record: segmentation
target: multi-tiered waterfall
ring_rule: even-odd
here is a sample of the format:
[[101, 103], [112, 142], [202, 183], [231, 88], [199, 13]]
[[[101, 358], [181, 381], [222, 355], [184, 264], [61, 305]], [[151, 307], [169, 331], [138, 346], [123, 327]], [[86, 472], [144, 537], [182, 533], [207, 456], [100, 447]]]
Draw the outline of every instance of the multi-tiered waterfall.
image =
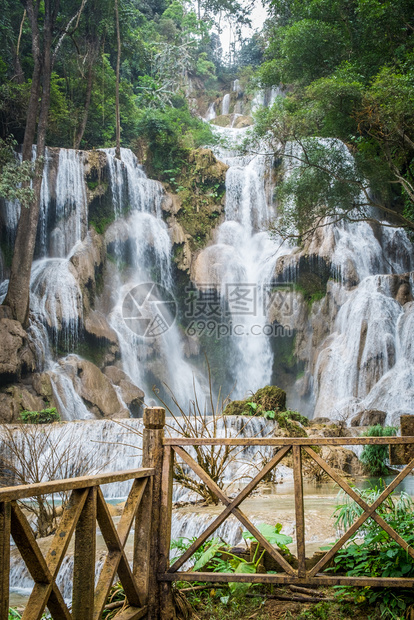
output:
[[[330, 225], [320, 231], [305, 249], [291, 247], [268, 231], [277, 214], [273, 196], [273, 155], [239, 154], [238, 147], [246, 136], [246, 129], [215, 128], [226, 140], [226, 147], [214, 147], [215, 156], [229, 166], [226, 176], [225, 216], [204, 248], [191, 254], [190, 279], [201, 289], [215, 289], [220, 297], [229, 337], [215, 345], [227, 374], [226, 382], [234, 387], [233, 396], [242, 396], [272, 382], [288, 390], [288, 404], [312, 415], [335, 417], [350, 415], [371, 407], [386, 410], [390, 420], [401, 412], [414, 413], [414, 371], [411, 323], [413, 314], [413, 246], [404, 231], [363, 223]], [[49, 374], [56, 402], [64, 419], [79, 419], [97, 415], [79, 385], [85, 366], [81, 355], [91, 356], [110, 384], [112, 403], [98, 415], [125, 415], [129, 406], [118, 383], [127, 380], [151, 397], [152, 384], [166, 382], [183, 404], [193, 395], [194, 385], [199, 394], [206, 390], [197, 338], [191, 343], [180, 318], [184, 314], [182, 290], [180, 307], [174, 307], [174, 235], [163, 209], [164, 190], [161, 184], [148, 178], [132, 152], [122, 148], [121, 161], [116, 159], [114, 149], [87, 152], [47, 148], [41, 195], [41, 209], [31, 287], [31, 322], [29, 333], [36, 346], [39, 367]], [[142, 285], [160, 284], [166, 297], [163, 317], [154, 314], [157, 301], [152, 288], [139, 309], [149, 323], [163, 319], [169, 328], [152, 339], [144, 337], [125, 320], [125, 298]], [[10, 245], [15, 235], [20, 206], [8, 201], [1, 206], [2, 242]], [[304, 299], [300, 281], [311, 275], [318, 279], [318, 299]], [[0, 299], [7, 291], [7, 261], [0, 251]], [[109, 343], [105, 358], [99, 353], [102, 342]], [[126, 373], [114, 384], [115, 370]], [[269, 104], [278, 95], [276, 91], [266, 95]], [[91, 227], [104, 220], [98, 235]], [[85, 333], [89, 340], [89, 352], [84, 354]], [[230, 97], [226, 95], [222, 112], [226, 112]], [[281, 358], [289, 360], [281, 374]], [[98, 173], [90, 174], [99, 159]]]

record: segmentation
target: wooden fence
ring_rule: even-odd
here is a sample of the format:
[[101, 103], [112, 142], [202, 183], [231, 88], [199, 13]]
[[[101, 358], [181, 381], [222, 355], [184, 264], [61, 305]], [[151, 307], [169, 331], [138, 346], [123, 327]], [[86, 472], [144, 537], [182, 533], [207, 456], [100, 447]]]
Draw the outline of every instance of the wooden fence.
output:
[[[151, 620], [172, 620], [175, 616], [171, 588], [174, 581], [241, 582], [308, 585], [340, 585], [413, 587], [414, 578], [351, 577], [327, 574], [323, 571], [336, 553], [369, 518], [374, 519], [414, 560], [414, 550], [386, 522], [376, 511], [381, 504], [414, 468], [414, 457], [372, 505], [368, 505], [340, 475], [313, 449], [318, 446], [365, 445], [369, 444], [403, 446], [402, 452], [411, 455], [414, 444], [414, 436], [389, 437], [293, 438], [168, 438], [164, 437], [165, 411], [161, 408], [149, 408], [144, 411], [143, 460], [141, 469], [44, 483], [39, 485], [12, 487], [0, 490], [0, 620], [7, 620], [9, 599], [10, 534], [14, 540], [35, 582], [34, 588], [23, 615], [23, 620], [40, 620], [46, 605], [55, 620], [100, 620], [111, 585], [118, 575], [131, 606], [117, 616], [117, 620], [132, 620], [145, 617]], [[302, 459], [304, 455], [313, 460], [363, 509], [362, 514], [315, 566], [307, 570], [305, 560], [305, 526]], [[268, 542], [240, 509], [240, 505], [287, 454], [292, 455], [298, 568], [294, 570], [282, 554]], [[180, 571], [184, 564], [230, 515], [234, 515], [270, 555], [280, 568], [278, 574], [245, 574]], [[224, 509], [181, 557], [170, 566], [169, 559], [172, 513], [173, 468], [176, 455], [190, 468], [223, 504]], [[278, 449], [272, 458], [236, 498], [230, 499], [193, 458], [187, 449], [193, 446], [271, 446]], [[72, 489], [71, 498], [61, 518], [47, 555], [43, 556], [17, 500]], [[133, 479], [132, 487], [122, 515], [116, 529], [109, 514], [99, 485]], [[68, 608], [56, 584], [56, 578], [73, 533], [75, 537], [72, 609]], [[99, 526], [109, 552], [95, 586], [96, 521]], [[135, 528], [133, 566], [129, 567], [124, 548], [133, 523]]]

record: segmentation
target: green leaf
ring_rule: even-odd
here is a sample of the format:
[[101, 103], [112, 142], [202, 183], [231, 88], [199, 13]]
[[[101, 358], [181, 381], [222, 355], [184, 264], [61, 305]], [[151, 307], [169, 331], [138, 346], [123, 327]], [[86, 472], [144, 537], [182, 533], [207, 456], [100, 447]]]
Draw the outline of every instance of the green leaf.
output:
[[[239, 597], [244, 596], [247, 591], [252, 585], [251, 583], [229, 582], [229, 588], [233, 596]], [[256, 567], [254, 563], [250, 562], [240, 562], [239, 566], [236, 568], [235, 573], [238, 574], [252, 574], [256, 573]]]
[[223, 545], [222, 541], [218, 541], [210, 545], [206, 551], [202, 554], [195, 564], [193, 568], [194, 571], [198, 571], [208, 563], [216, 554]]
[[[292, 543], [292, 538], [289, 536], [284, 534], [280, 534], [280, 524], [273, 526], [266, 524], [259, 524], [257, 527], [261, 534], [265, 537], [267, 541], [278, 546], [282, 548], [291, 543]], [[257, 542], [255, 537], [248, 531], [244, 531], [242, 535], [245, 540], [252, 540]]]

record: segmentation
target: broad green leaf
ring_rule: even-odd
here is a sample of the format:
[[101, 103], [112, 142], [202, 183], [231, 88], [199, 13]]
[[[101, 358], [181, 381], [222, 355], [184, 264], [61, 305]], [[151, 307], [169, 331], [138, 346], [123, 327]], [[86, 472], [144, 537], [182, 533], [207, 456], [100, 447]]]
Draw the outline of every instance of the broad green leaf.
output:
[[223, 545], [224, 544], [220, 541], [210, 545], [208, 549], [202, 554], [195, 564], [193, 568], [194, 571], [198, 571], [208, 563], [216, 554]]
[[[281, 529], [278, 529], [279, 523], [276, 527], [266, 524], [258, 524], [258, 529], [261, 533], [271, 544], [275, 544], [280, 547], [284, 547], [292, 542], [292, 538], [287, 535], [279, 533]], [[257, 542], [255, 538], [250, 532], [246, 531], [242, 534], [244, 539], [248, 540], [252, 540]]]
[[[247, 591], [251, 586], [251, 583], [229, 582], [229, 588], [233, 596], [239, 597], [244, 596]], [[241, 574], [252, 574], [256, 573], [256, 568], [254, 563], [250, 562], [244, 562], [242, 561], [236, 569], [234, 573]]]

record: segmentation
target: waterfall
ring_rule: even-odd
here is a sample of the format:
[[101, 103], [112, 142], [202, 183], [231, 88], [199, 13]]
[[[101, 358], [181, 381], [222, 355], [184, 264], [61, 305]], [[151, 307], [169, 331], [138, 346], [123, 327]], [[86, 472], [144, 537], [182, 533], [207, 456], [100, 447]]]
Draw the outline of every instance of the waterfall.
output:
[[[163, 189], [160, 183], [148, 179], [132, 152], [122, 148], [122, 164], [111, 162], [110, 167], [112, 188], [119, 182], [120, 176], [119, 170], [122, 165], [122, 184], [127, 187], [128, 206], [133, 210], [127, 220], [128, 254], [129, 271], [126, 280], [118, 273], [116, 298], [114, 307], [109, 316], [109, 322], [118, 335], [124, 369], [134, 382], [150, 397], [155, 378], [157, 382], [165, 382], [182, 403], [187, 403], [194, 395], [193, 380], [198, 394], [205, 392], [201, 377], [194, 377], [195, 369], [185, 359], [181, 335], [173, 317], [164, 317], [170, 325], [164, 332], [153, 338], [146, 340], [140, 332], [135, 332], [128, 327], [123, 316], [125, 300], [139, 286], [143, 287], [154, 282], [162, 286], [161, 295], [166, 295], [164, 309], [170, 308], [174, 305], [172, 290], [173, 286], [171, 257], [172, 253], [172, 246], [167, 227], [161, 216], [161, 203], [163, 195]], [[106, 236], [107, 243], [114, 245], [118, 264], [126, 258], [122, 256], [119, 222], [115, 222], [108, 230]], [[147, 319], [153, 323], [162, 319], [159, 313], [160, 305], [155, 301], [146, 304], [145, 310]], [[106, 151], [109, 161], [114, 160], [114, 148]], [[120, 203], [119, 209], [124, 211], [125, 203]], [[121, 192], [120, 196], [125, 196], [125, 192]], [[154, 347], [157, 353], [154, 357]]]
[[221, 113], [222, 115], [226, 115], [229, 114], [230, 104], [230, 94], [228, 93], [224, 95], [222, 102], [222, 108]]
[[216, 118], [215, 102], [214, 102], [210, 104], [205, 117], [205, 120], [209, 122], [210, 121]]
[[216, 128], [218, 132], [226, 137], [228, 146], [215, 148], [215, 155], [229, 166], [226, 177], [225, 221], [217, 231], [214, 244], [203, 250], [197, 260], [196, 271], [196, 284], [201, 288], [215, 287], [227, 305], [233, 328], [228, 366], [235, 388], [231, 396], [235, 398], [244, 397], [249, 390], [254, 391], [270, 383], [272, 376], [273, 356], [270, 337], [273, 333], [273, 327], [269, 324], [267, 304], [277, 258], [290, 250], [276, 239], [271, 237], [267, 229], [273, 213], [266, 194], [266, 175], [272, 164], [272, 155], [237, 155], [237, 146], [246, 134], [246, 130]]

